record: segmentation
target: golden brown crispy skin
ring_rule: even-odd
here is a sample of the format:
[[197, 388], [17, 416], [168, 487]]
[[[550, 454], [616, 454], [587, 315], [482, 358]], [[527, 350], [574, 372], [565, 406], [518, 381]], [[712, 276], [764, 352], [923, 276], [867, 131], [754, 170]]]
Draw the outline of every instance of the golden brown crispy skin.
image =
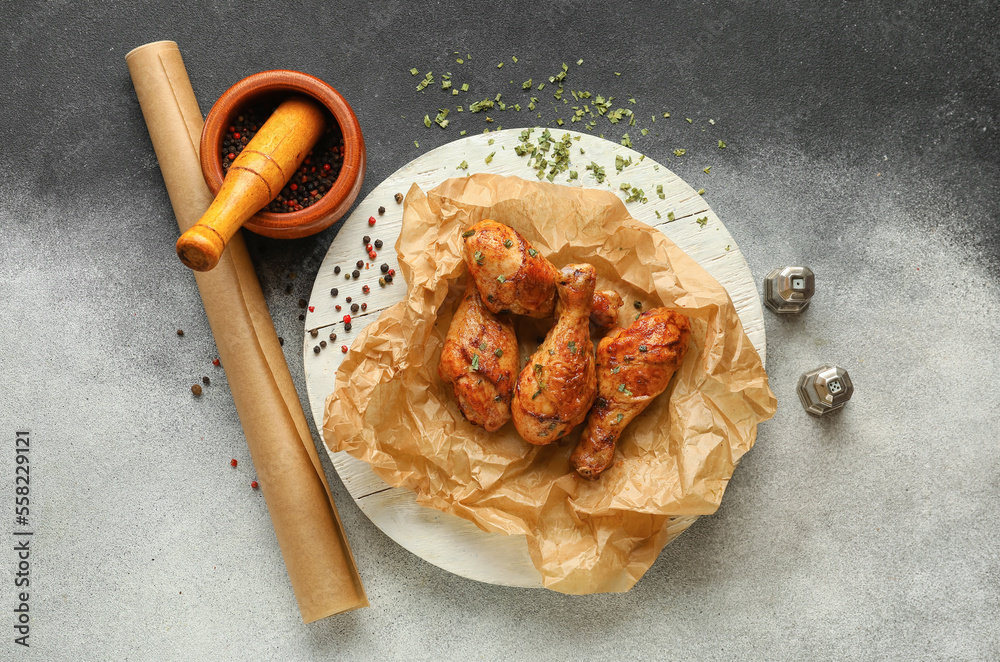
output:
[[665, 390], [676, 369], [683, 360], [690, 338], [690, 323], [685, 315], [663, 308], [646, 311], [629, 327], [616, 329], [600, 341], [597, 352], [597, 377], [599, 393], [580, 440], [571, 457], [571, 465], [582, 478], [594, 480], [613, 463], [616, 443], [622, 431], [654, 398]]
[[588, 264], [569, 265], [561, 270], [557, 286], [561, 307], [561, 313], [556, 323], [519, 375], [512, 404], [512, 411], [515, 427], [525, 440], [536, 445], [548, 444], [564, 436], [575, 426], [583, 421], [594, 400], [597, 390], [593, 345], [590, 339], [589, 321], [596, 278], [595, 268]]
[[472, 276], [489, 310], [495, 313], [506, 311], [533, 317], [545, 317], [552, 314], [555, 298], [555, 284], [557, 273], [555, 267], [544, 258], [518, 233], [509, 227], [491, 220], [483, 220], [465, 231], [465, 258]]
[[[511, 228], [492, 220], [484, 220], [467, 229], [463, 235], [465, 239], [464, 254], [466, 262], [487, 307], [493, 313], [508, 312], [535, 317], [552, 316], [557, 299], [555, 283], [560, 273], [549, 261], [540, 255], [524, 237]], [[622, 298], [614, 291], [599, 291], [594, 294], [591, 320], [600, 330], [616, 324], [618, 308], [622, 305]]]
[[519, 362], [518, 346], [513, 326], [508, 316], [495, 316], [484, 307], [476, 288], [470, 279], [461, 303], [455, 313], [442, 349], [438, 370], [439, 376], [453, 387], [456, 399], [462, 412], [468, 420], [490, 431], [498, 430], [511, 418], [510, 404]]

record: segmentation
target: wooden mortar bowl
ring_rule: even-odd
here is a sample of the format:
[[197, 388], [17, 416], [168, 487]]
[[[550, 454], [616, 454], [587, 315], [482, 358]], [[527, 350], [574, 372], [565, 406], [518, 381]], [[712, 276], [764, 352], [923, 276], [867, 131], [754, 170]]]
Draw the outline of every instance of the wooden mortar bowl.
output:
[[319, 79], [304, 73], [288, 70], [273, 70], [257, 73], [241, 80], [228, 89], [215, 103], [206, 117], [200, 143], [201, 168], [206, 182], [213, 195], [217, 195], [225, 178], [220, 152], [226, 131], [242, 110], [268, 100], [278, 100], [287, 95], [300, 94], [313, 98], [328, 110], [339, 125], [344, 139], [343, 163], [339, 174], [332, 187], [314, 204], [300, 211], [277, 213], [261, 210], [244, 223], [244, 227], [258, 234], [274, 238], [292, 239], [308, 236], [324, 230], [344, 215], [354, 203], [362, 186], [366, 167], [366, 149], [359, 122], [347, 101], [331, 86]]

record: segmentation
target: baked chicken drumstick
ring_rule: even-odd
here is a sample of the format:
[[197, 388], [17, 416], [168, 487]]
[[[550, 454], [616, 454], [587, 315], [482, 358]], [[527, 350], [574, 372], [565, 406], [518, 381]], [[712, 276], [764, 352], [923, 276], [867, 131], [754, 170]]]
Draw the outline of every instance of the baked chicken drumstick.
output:
[[[553, 314], [557, 299], [556, 284], [559, 274], [555, 266], [539, 254], [524, 237], [510, 227], [492, 220], [483, 220], [463, 232], [465, 260], [488, 309], [495, 313], [507, 311], [532, 317], [548, 317]], [[622, 304], [621, 296], [612, 291], [595, 292], [591, 320], [602, 330], [616, 323], [618, 309]]]
[[523, 438], [530, 443], [540, 445], [548, 444], [564, 436], [574, 427], [583, 421], [597, 393], [593, 346], [590, 339], [589, 322], [596, 279], [595, 268], [588, 264], [569, 265], [561, 270], [556, 285], [562, 308], [558, 320], [519, 375], [511, 408], [515, 427]]
[[510, 403], [519, 366], [519, 353], [513, 325], [507, 316], [495, 316], [483, 306], [479, 292], [470, 278], [463, 299], [453, 317], [441, 354], [438, 371], [442, 380], [452, 385], [456, 399], [463, 414], [468, 420], [490, 431], [495, 431], [504, 425], [511, 417]]
[[579, 442], [570, 459], [571, 466], [584, 478], [594, 480], [612, 464], [617, 440], [625, 427], [649, 405], [652, 400], [666, 389], [675, 371], [683, 360], [690, 339], [690, 323], [686, 316], [663, 307], [644, 312], [630, 327], [616, 329], [600, 341], [597, 352], [597, 377], [599, 393]]

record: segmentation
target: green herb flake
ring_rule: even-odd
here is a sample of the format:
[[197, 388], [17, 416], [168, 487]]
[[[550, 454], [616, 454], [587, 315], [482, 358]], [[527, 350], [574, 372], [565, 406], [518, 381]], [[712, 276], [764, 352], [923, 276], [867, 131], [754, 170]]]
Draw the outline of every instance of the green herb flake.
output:
[[492, 152], [484, 158], [486, 164], [490, 164], [492, 162], [494, 155], [495, 157], [496, 151]]
[[703, 188], [701, 188], [696, 192], [700, 195], [704, 195], [706, 192], [707, 191]]
[[578, 59], [576, 63], [578, 67], [579, 66], [583, 64], [583, 59]]
[[499, 275], [496, 279], [500, 284], [504, 283], [506, 279], [503, 275]]
[[418, 141], [414, 140], [414, 143], [415, 147], [419, 148], [419, 144]]
[[710, 119], [708, 120], [711, 125], [715, 125], [716, 123], [714, 119]]
[[498, 348], [494, 351], [494, 355], [498, 358], [502, 357], [503, 355], [503, 350]]
[[620, 366], [616, 366], [610, 371], [614, 374], [618, 374], [620, 371]]
[[632, 148], [632, 143], [627, 132], [622, 136], [621, 143], [624, 146]]
[[686, 154], [686, 149], [685, 149], [678, 148], [673, 150], [673, 154], [677, 157], [680, 157]]
[[485, 259], [484, 254], [480, 251], [475, 251], [474, 255], [474, 259], [477, 265], [482, 265]]
[[431, 124], [431, 119], [430, 121], [429, 115], [425, 115], [423, 121], [425, 127], [430, 128]]
[[667, 215], [668, 222], [672, 222], [672, 221], [676, 220], [676, 218], [674, 212], [670, 211]]
[[624, 385], [626, 384], [619, 384], [618, 389], [618, 391], [623, 393], [628, 396], [632, 396], [632, 392]]
[[447, 90], [451, 88], [452, 87], [452, 83], [449, 79], [446, 79], [442, 80], [442, 85], [441, 89], [443, 90]]
[[568, 180], [574, 180], [578, 179], [578, 172], [576, 171], [570, 171]]
[[470, 366], [470, 371], [477, 371], [479, 368], [479, 357], [478, 353], [474, 353], [472, 362]]
[[479, 346], [479, 350], [485, 352], [487, 348], [486, 345], [485, 341], [481, 341], [480, 345]]
[[657, 219], [661, 219], [662, 217], [659, 211], [657, 209], [655, 212]]
[[475, 235], [476, 231], [474, 230], [470, 230], [463, 232], [462, 235], [463, 238], [467, 238]]
[[549, 355], [555, 355], [555, 354], [554, 350], [550, 349], [548, 351]]
[[670, 117], [670, 113], [666, 112], [663, 113], [663, 118], [668, 118]]
[[693, 120], [690, 118], [685, 118], [686, 120], [689, 124], [693, 123]]
[[468, 83], [464, 83], [461, 85], [461, 89], [464, 93], [465, 92], [469, 91], [470, 88]]
[[535, 257], [538, 255], [538, 251], [532, 248], [528, 248], [528, 253], [531, 257]]
[[533, 367], [535, 373], [540, 374], [542, 373], [543, 368], [541, 364], [535, 363]]
[[648, 347], [645, 345], [640, 345], [639, 347], [639, 351], [643, 353], [647, 352], [648, 351]]
[[515, 64], [516, 63], [518, 62], [518, 58], [516, 56], [512, 56], [512, 60]]
[[505, 63], [501, 62], [499, 63], [498, 63], [496, 68], [501, 69]]
[[575, 355], [577, 353], [577, 349], [575, 341], [570, 341], [566, 344], [570, 352]]
[[468, 165], [467, 161], [463, 160], [457, 167], [456, 169], [461, 169], [468, 170]]
[[542, 390], [540, 387], [531, 397], [532, 400], [536, 398], [537, 396], [541, 394]]
[[725, 149], [727, 146], [725, 142], [721, 140], [719, 140], [718, 143], [718, 148], [721, 149]]
[[463, 130], [460, 131], [460, 136], [463, 136], [467, 134], [467, 131], [463, 129]]
[[708, 216], [696, 219], [696, 221], [702, 228], [706, 227], [706, 226], [708, 222]]
[[410, 72], [413, 76], [417, 76], [419, 74], [419, 70], [415, 68], [411, 68], [410, 71]]
[[616, 424], [620, 423], [623, 419], [623, 415], [622, 413], [618, 413], [616, 419]]
[[459, 64], [464, 64], [464, 60], [461, 58], [456, 58], [456, 62]]
[[709, 166], [705, 168], [704, 167], [703, 172], [705, 172], [707, 174], [709, 174], [712, 166]]
[[641, 135], [646, 136], [648, 135], [649, 131], [649, 130], [645, 128], [641, 128], [640, 131]]
[[512, 247], [513, 243], [513, 241], [509, 238], [504, 240], [503, 245], [507, 248], [508, 248]]

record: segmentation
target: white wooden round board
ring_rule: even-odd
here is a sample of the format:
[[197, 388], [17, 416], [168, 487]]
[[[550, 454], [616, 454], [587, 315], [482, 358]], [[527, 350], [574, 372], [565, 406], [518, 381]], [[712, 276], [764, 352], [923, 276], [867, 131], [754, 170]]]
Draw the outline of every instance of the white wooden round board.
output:
[[[410, 162], [380, 184], [356, 208], [332, 242], [313, 286], [305, 327], [303, 350], [308, 399], [316, 425], [321, 435], [326, 397], [334, 390], [336, 372], [345, 355], [340, 345], [349, 344], [385, 309], [405, 299], [406, 285], [401, 276], [384, 289], [378, 285], [378, 266], [384, 262], [396, 269], [395, 243], [400, 231], [403, 205], [395, 203], [394, 194], [407, 192], [414, 182], [426, 192], [448, 178], [479, 172], [537, 178], [527, 159], [514, 154], [522, 131], [510, 129], [463, 138], [435, 149]], [[552, 130], [556, 140], [568, 132], [587, 153], [570, 168], [579, 172], [579, 179], [568, 181], [568, 172], [555, 177], [554, 184], [598, 188], [608, 187], [624, 199], [618, 185], [624, 181], [644, 190], [649, 201], [626, 203], [631, 216], [663, 232], [726, 288], [737, 309], [746, 333], [763, 360], [765, 356], [765, 335], [761, 305], [753, 277], [734, 240], [700, 194], [665, 167], [624, 146], [594, 136], [571, 131]], [[483, 532], [468, 521], [416, 504], [414, 493], [402, 488], [392, 488], [374, 474], [369, 465], [343, 452], [329, 453], [336, 471], [361, 510], [387, 535], [417, 556], [450, 572], [478, 581], [509, 586], [541, 588], [541, 578], [530, 561], [525, 537]], [[357, 280], [334, 274], [335, 265], [349, 273], [360, 258], [368, 262], [362, 239], [366, 234], [384, 243], [374, 264]], [[344, 302], [349, 295], [355, 303], [368, 303], [367, 311], [352, 314], [352, 332], [344, 332], [342, 319], [351, 307]], [[585, 165], [593, 161], [603, 166], [608, 179], [600, 185]], [[616, 173], [615, 156], [633, 160], [620, 174]], [[316, 355], [313, 347], [327, 339], [328, 347]], [[666, 199], [660, 199], [656, 191], [661, 183]], [[333, 300], [329, 290], [339, 288], [339, 296]], [[338, 333], [336, 342], [329, 342], [330, 331]], [[374, 227], [368, 225], [370, 215], [378, 219]], [[361, 293], [364, 284], [370, 285], [370, 294]], [[695, 219], [708, 217], [707, 224], [699, 224]], [[542, 129], [533, 130], [532, 138], [536, 140]], [[387, 209], [383, 216], [376, 212], [381, 205]], [[469, 170], [456, 169], [465, 160]], [[309, 332], [319, 329], [316, 339]], [[670, 211], [676, 220], [667, 221]], [[335, 311], [337, 302], [344, 310]]]

